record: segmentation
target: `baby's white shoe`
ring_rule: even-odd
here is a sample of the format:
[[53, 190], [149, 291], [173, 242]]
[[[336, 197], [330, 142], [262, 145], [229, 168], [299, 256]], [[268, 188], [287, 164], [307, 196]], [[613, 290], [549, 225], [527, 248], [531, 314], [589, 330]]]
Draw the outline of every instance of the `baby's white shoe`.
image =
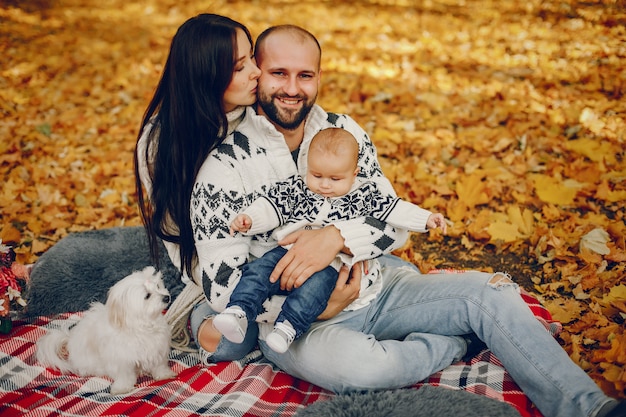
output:
[[286, 352], [291, 344], [294, 340], [296, 335], [296, 331], [295, 330], [289, 321], [285, 320], [284, 322], [275, 323], [274, 330], [267, 336], [266, 341], [267, 345], [273, 350], [278, 353], [282, 353]]
[[221, 313], [214, 317], [213, 322], [213, 326], [219, 331], [220, 331], [225, 338], [234, 343], [242, 343], [246, 334], [248, 323], [245, 312], [239, 306], [231, 306], [233, 307], [228, 307]]

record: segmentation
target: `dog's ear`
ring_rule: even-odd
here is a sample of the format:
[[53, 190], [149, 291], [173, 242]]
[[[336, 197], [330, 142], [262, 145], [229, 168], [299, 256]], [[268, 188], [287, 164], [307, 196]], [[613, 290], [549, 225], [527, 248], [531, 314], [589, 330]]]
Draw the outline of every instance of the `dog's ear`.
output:
[[125, 315], [124, 308], [121, 302], [116, 300], [112, 300], [109, 304], [108, 309], [108, 313], [109, 319], [111, 323], [114, 327], [121, 328], [125, 327]]
[[108, 316], [110, 322], [114, 327], [121, 328], [125, 328], [127, 324], [127, 313], [126, 300], [122, 293], [116, 292], [115, 294], [111, 291], [108, 299], [106, 305]]

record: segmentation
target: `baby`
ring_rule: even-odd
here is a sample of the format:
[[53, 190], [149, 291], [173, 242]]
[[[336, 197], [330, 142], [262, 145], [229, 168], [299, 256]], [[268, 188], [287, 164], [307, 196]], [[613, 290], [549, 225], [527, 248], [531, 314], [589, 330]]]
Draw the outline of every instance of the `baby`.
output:
[[[230, 226], [231, 234], [238, 232], [250, 235], [267, 232], [276, 229], [283, 236], [303, 228], [321, 228], [335, 222], [363, 216], [373, 217], [393, 226], [419, 232], [438, 227], [445, 233], [446, 223], [443, 214], [434, 213], [393, 196], [381, 193], [374, 182], [358, 179], [358, 142], [348, 131], [338, 128], [330, 128], [318, 132], [311, 142], [307, 159], [307, 171], [305, 180], [296, 175], [273, 185], [266, 194], [256, 200], [233, 220]], [[325, 309], [330, 295], [335, 287], [339, 269], [343, 261], [339, 258], [330, 266], [314, 274], [300, 286], [289, 292], [280, 289], [280, 282], [272, 283], [269, 279], [270, 273], [288, 249], [280, 246], [242, 267], [242, 275], [225, 310], [214, 318], [213, 325], [229, 340], [238, 344], [243, 341], [249, 320], [253, 322], [261, 311], [262, 302], [274, 294], [287, 294], [273, 331], [265, 339], [270, 348], [279, 353], [285, 352], [293, 341], [304, 333]]]

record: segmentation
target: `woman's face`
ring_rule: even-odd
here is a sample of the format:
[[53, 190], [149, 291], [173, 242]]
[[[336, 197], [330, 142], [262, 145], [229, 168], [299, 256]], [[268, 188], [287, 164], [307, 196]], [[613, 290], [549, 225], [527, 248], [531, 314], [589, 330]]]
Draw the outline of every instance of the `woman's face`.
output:
[[261, 73], [255, 62], [253, 55], [252, 46], [243, 30], [237, 29], [237, 49], [236, 60], [232, 77], [223, 97], [224, 107], [227, 112], [234, 110], [237, 106], [250, 105], [256, 101], [257, 81]]

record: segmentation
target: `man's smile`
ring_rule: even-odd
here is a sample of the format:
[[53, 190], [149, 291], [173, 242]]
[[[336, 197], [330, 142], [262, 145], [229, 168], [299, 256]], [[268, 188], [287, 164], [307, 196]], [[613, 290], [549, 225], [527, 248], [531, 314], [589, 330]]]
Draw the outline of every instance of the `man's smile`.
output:
[[276, 97], [277, 100], [283, 104], [287, 105], [288, 106], [295, 106], [302, 102], [302, 99], [300, 98], [279, 97]]

